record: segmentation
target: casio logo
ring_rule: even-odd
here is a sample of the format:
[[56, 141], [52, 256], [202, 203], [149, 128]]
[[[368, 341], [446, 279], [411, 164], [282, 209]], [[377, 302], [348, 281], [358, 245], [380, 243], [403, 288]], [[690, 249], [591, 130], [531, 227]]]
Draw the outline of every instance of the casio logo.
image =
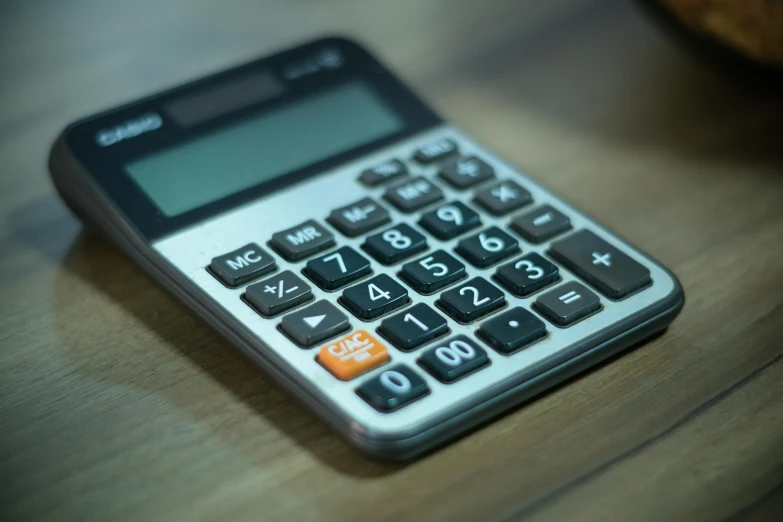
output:
[[147, 113], [137, 118], [125, 122], [113, 128], [101, 130], [96, 134], [95, 139], [96, 143], [102, 147], [107, 147], [124, 140], [132, 138], [145, 133], [153, 131], [161, 127], [163, 123], [161, 116], [155, 113]]

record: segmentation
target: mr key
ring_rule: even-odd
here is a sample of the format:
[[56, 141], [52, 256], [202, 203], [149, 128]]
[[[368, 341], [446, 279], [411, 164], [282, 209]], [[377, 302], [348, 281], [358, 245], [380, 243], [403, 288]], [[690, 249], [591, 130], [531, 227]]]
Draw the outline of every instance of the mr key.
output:
[[[311, 42], [79, 121], [61, 134], [51, 154], [52, 177], [59, 192], [193, 312], [203, 318], [355, 446], [373, 456], [398, 460], [416, 457], [665, 328], [679, 312], [684, 298], [676, 278], [656, 261], [587, 216], [441, 118], [360, 45], [339, 37]], [[105, 138], [127, 128], [141, 129], [116, 141]]]

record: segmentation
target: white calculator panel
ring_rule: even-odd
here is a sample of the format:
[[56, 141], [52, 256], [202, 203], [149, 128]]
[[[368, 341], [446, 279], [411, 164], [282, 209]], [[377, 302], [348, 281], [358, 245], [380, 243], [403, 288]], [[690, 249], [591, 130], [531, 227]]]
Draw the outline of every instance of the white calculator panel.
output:
[[[336, 416], [359, 438], [400, 440], [417, 434], [482, 403], [502, 392], [583, 351], [587, 340], [600, 339], [611, 327], [631, 318], [669, 297], [677, 287], [667, 271], [619, 238], [589, 219], [454, 128], [445, 126], [334, 170], [155, 243], [154, 248], [203, 292], [199, 296], [218, 314], [227, 314], [241, 326], [243, 333], [258, 352], [281, 362], [297, 383], [321, 398], [329, 410], [324, 414]], [[404, 160], [413, 175], [420, 174], [434, 181], [447, 195], [432, 207], [456, 199], [471, 205], [471, 195], [478, 190], [457, 191], [437, 179], [438, 166], [420, 166], [410, 159], [418, 148], [442, 137], [453, 138], [459, 145], [461, 155], [481, 157], [495, 168], [497, 179], [513, 179], [532, 193], [534, 202], [525, 209], [549, 203], [567, 213], [575, 230], [588, 229], [615, 245], [651, 271], [652, 285], [620, 301], [601, 298], [602, 311], [565, 329], [547, 323], [548, 337], [510, 355], [502, 355], [485, 346], [491, 363], [479, 371], [453, 384], [444, 384], [420, 369], [416, 361], [427, 347], [437, 345], [437, 340], [409, 353], [391, 349], [391, 362], [347, 382], [340, 381], [316, 361], [316, 354], [323, 343], [308, 349], [300, 348], [277, 328], [281, 318], [265, 319], [240, 298], [243, 289], [228, 289], [205, 269], [214, 257], [251, 242], [264, 244], [278, 231], [294, 226], [310, 217], [321, 222], [336, 208], [368, 196], [385, 205], [392, 217], [391, 224], [406, 223], [418, 229], [417, 221], [423, 211], [405, 215], [383, 201], [382, 196], [387, 187], [367, 188], [356, 180], [364, 169], [393, 158]], [[432, 392], [428, 395], [390, 414], [377, 411], [356, 393], [356, 388], [394, 362], [402, 362], [418, 370]], [[450, 337], [461, 333], [474, 337], [479, 323], [466, 325], [449, 320]], [[507, 229], [510, 217], [494, 217], [482, 211], [481, 218], [485, 228], [492, 225]], [[334, 230], [338, 246], [349, 245], [359, 252], [366, 235], [349, 239]], [[452, 251], [462, 236], [446, 242], [429, 236], [429, 251], [439, 248]], [[375, 331], [382, 318], [366, 322], [350, 315], [351, 328]], [[440, 292], [426, 296], [410, 290], [413, 303], [424, 302], [434, 307]], [[509, 306], [520, 305], [530, 310], [537, 293], [527, 298], [517, 298], [507, 293]], [[373, 274], [386, 273], [395, 278], [402, 263], [389, 267], [373, 262]], [[342, 291], [326, 292], [312, 284], [315, 300], [326, 299], [335, 301]], [[301, 273], [305, 260], [292, 263], [278, 258], [279, 269]], [[468, 275], [489, 277], [497, 267], [478, 269], [466, 263]], [[521, 240], [523, 253], [537, 252], [545, 254], [548, 244], [534, 245]], [[560, 270], [563, 282], [579, 279], [566, 270]]]

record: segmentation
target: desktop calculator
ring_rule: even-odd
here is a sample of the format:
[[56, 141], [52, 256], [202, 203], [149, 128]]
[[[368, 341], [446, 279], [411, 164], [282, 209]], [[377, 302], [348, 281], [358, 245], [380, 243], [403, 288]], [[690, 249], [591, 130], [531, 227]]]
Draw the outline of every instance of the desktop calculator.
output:
[[226, 337], [360, 450], [377, 457], [400, 460], [413, 458], [510, 409], [538, 393], [667, 327], [685, 301], [678, 279], [663, 266], [441, 119], [361, 46], [341, 37], [317, 40], [84, 119], [69, 126], [52, 147], [49, 165], [55, 186], [73, 211], [98, 227], [161, 284]]

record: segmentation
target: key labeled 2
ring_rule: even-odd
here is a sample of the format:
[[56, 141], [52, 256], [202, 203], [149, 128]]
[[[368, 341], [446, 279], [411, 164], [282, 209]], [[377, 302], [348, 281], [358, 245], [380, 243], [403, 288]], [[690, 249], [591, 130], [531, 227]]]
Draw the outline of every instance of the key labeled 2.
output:
[[368, 280], [345, 290], [342, 295], [341, 302], [348, 310], [361, 319], [372, 320], [409, 303], [408, 293], [406, 289], [389, 276], [385, 274], [380, 274]]
[[464, 334], [438, 344], [438, 346], [424, 353], [417, 362], [442, 383], [452, 383], [486, 366], [490, 363], [487, 353], [474, 341]]
[[377, 260], [382, 263], [388, 265], [396, 263], [426, 249], [427, 245], [426, 238], [407, 224], [402, 223], [379, 233], [368, 237], [362, 247]]
[[473, 265], [479, 268], [487, 267], [516, 254], [520, 249], [517, 240], [504, 231], [497, 227], [490, 227], [476, 235], [467, 238], [460, 241], [455, 251]]
[[458, 321], [465, 323], [470, 323], [504, 306], [506, 301], [503, 292], [483, 278], [476, 277], [457, 287], [442, 293], [437, 304], [452, 317]]

